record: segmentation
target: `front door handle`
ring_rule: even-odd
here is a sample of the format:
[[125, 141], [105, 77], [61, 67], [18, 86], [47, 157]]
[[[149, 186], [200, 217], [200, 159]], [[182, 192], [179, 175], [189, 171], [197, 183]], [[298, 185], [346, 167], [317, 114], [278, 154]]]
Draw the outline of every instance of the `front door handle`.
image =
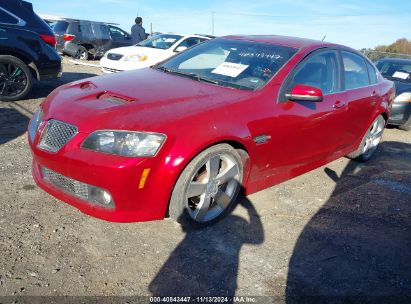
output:
[[339, 101], [337, 101], [333, 106], [334, 109], [339, 109], [345, 107], [347, 104], [343, 102]]

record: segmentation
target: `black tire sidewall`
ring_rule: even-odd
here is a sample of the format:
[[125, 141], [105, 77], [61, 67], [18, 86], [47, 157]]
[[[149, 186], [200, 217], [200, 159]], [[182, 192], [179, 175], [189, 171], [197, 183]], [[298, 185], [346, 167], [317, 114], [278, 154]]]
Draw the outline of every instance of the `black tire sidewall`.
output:
[[[241, 189], [243, 180], [243, 162], [239, 152], [231, 146], [227, 144], [218, 144], [205, 150], [196, 156], [185, 168], [178, 179], [173, 190], [170, 200], [169, 209], [169, 216], [185, 227], [194, 229], [212, 225], [228, 214], [234, 207]], [[226, 209], [214, 219], [204, 223], [193, 220], [189, 214], [187, 208], [188, 208], [185, 196], [188, 186], [191, 181], [192, 177], [210, 157], [222, 153], [228, 154], [234, 158], [238, 164], [240, 173], [239, 187], [237, 188], [232, 201]]]
[[18, 58], [10, 55], [0, 55], [0, 62], [3, 63], [11, 63], [21, 68], [24, 73], [25, 73], [27, 80], [27, 84], [25, 89], [19, 94], [15, 96], [10, 97], [8, 96], [0, 96], [0, 101], [15, 101], [19, 100], [24, 99], [31, 90], [34, 82], [33, 76], [29, 67], [22, 61]]

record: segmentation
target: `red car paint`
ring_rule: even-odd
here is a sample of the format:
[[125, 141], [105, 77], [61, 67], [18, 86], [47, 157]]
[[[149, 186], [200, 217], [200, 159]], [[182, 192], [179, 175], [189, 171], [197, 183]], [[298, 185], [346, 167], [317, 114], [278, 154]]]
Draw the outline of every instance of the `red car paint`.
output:
[[[232, 36], [221, 39], [234, 39], [269, 43], [299, 48], [297, 52], [261, 90], [249, 91], [222, 87], [168, 74], [152, 69], [146, 69], [93, 78], [64, 85], [51, 93], [42, 104], [44, 115], [43, 120], [56, 119], [77, 126], [79, 132], [57, 153], [53, 154], [36, 148], [44, 125], [30, 144], [33, 154], [33, 176], [38, 185], [53, 196], [74, 206], [89, 215], [110, 221], [129, 222], [162, 219], [167, 215], [168, 204], [174, 185], [185, 166], [201, 151], [217, 143], [226, 142], [246, 150], [250, 158], [244, 174], [244, 186], [247, 195], [299, 175], [343, 156], [356, 149], [372, 121], [380, 114], [388, 117], [393, 95], [393, 84], [379, 76], [377, 84], [353, 90], [323, 96], [323, 102], [315, 102], [315, 109], [290, 101], [278, 103], [278, 94], [285, 79], [300, 61], [313, 51], [324, 48], [341, 49], [357, 52], [343, 46], [296, 38], [273, 36]], [[79, 146], [91, 132], [102, 129], [111, 129], [155, 132], [165, 134], [167, 139], [155, 158], [129, 158], [105, 154], [84, 149]], [[44, 181], [39, 166], [44, 166], [63, 175], [82, 182], [106, 189], [112, 194], [116, 205], [114, 210], [97, 207], [63, 192]], [[253, 139], [261, 135], [272, 137], [265, 144], [256, 144]], [[139, 186], [144, 169], [151, 169], [143, 188]], [[107, 96], [124, 99], [125, 103], [120, 105], [106, 100]]]

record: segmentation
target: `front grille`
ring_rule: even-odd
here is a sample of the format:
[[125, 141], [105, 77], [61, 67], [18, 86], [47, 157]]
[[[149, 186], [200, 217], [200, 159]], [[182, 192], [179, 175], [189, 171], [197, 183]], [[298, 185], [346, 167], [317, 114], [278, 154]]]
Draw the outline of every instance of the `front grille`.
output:
[[121, 59], [124, 56], [121, 54], [111, 53], [110, 52], [107, 56], [108, 59], [117, 61]]
[[78, 131], [77, 127], [60, 121], [52, 119], [48, 121], [46, 126], [44, 130], [39, 144], [39, 148], [48, 151], [55, 153], [59, 151]]
[[42, 167], [43, 178], [48, 182], [57, 188], [62, 190], [67, 193], [72, 194], [84, 200], [88, 200], [88, 185], [72, 179], [55, 172], [47, 168]]
[[102, 68], [104, 72], [112, 73], [116, 73], [121, 72], [123, 71], [115, 69], [104, 67]]

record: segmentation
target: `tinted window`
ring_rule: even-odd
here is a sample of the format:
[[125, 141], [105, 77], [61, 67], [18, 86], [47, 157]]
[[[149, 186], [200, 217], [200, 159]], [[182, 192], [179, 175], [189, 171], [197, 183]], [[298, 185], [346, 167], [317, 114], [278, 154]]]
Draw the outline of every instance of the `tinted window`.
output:
[[124, 38], [128, 35], [125, 32], [118, 28], [110, 26], [109, 28], [110, 32], [112, 38], [117, 39], [126, 39]]
[[94, 38], [98, 40], [110, 40], [110, 34], [108, 26], [104, 24], [93, 23], [94, 34]]
[[195, 37], [191, 37], [186, 39], [177, 46], [177, 47], [181, 47], [182, 46], [188, 48], [189, 48], [204, 41], [206, 39], [203, 39]]
[[365, 61], [361, 56], [351, 53], [343, 51], [342, 54], [344, 67], [345, 85], [345, 89], [348, 90], [368, 86], [369, 84], [368, 74], [366, 66]]
[[378, 82], [377, 73], [374, 67], [367, 61], [367, 67], [369, 75], [370, 84], [376, 84]]
[[58, 21], [53, 27], [53, 31], [56, 33], [65, 33], [68, 27], [69, 23], [64, 21]]
[[298, 69], [293, 78], [290, 85], [288, 85], [287, 90], [289, 92], [295, 84], [301, 84], [318, 88], [322, 90], [323, 94], [328, 94], [336, 92], [339, 90], [338, 63], [337, 54], [333, 51], [327, 51], [314, 55], [305, 61], [302, 66]]
[[93, 35], [93, 33], [92, 28], [90, 23], [82, 22], [81, 21], [78, 25], [78, 31], [82, 33], [83, 37], [87, 38], [91, 38]]
[[152, 37], [137, 44], [139, 46], [154, 48], [163, 49], [168, 49], [173, 45], [179, 40], [183, 37], [179, 35], [164, 34], [160, 34], [162, 35], [157, 35]]
[[18, 20], [6, 12], [1, 8], [0, 9], [0, 23], [11, 24], [18, 24]]

